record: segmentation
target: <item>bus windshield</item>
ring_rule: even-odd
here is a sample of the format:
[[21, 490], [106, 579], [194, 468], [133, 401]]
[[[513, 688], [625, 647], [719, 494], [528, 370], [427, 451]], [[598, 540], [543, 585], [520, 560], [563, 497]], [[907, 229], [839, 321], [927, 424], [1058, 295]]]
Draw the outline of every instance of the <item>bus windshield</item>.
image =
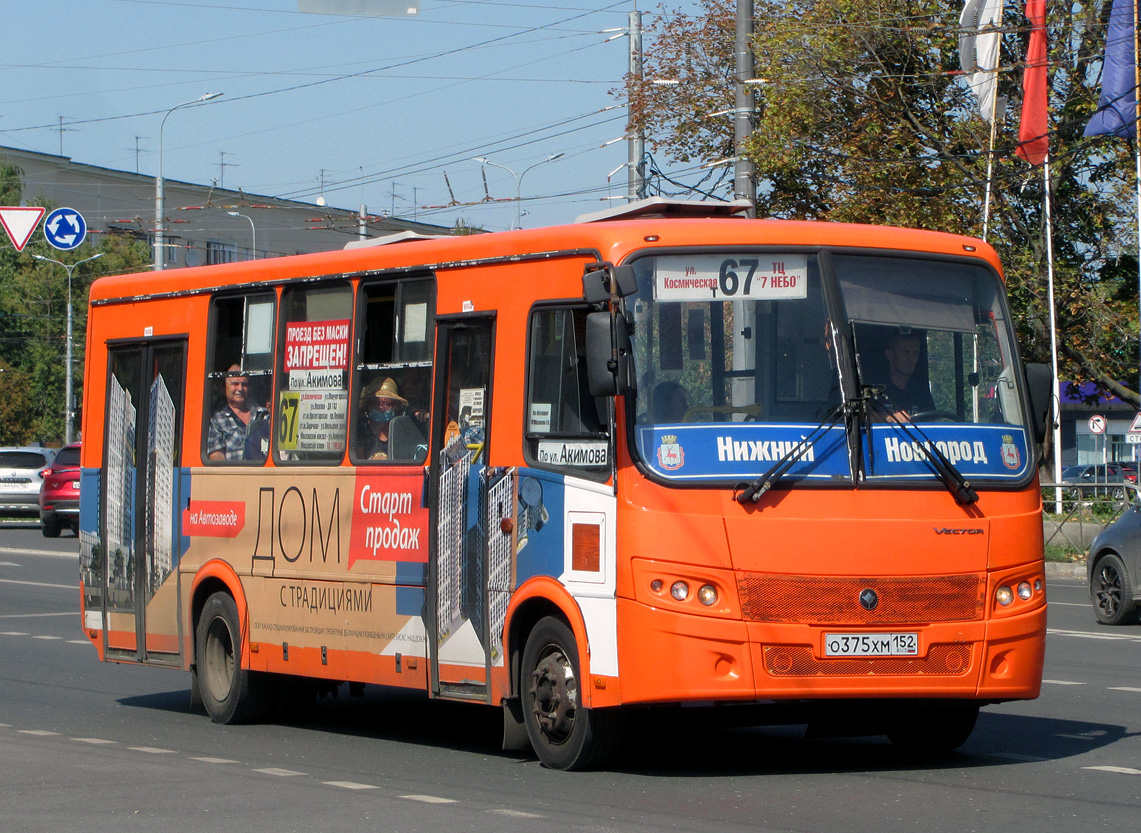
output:
[[[681, 482], [731, 480], [759, 477], [789, 453], [797, 458], [783, 475], [785, 480], [828, 483], [936, 480], [940, 472], [924, 448], [935, 448], [971, 481], [1022, 482], [1032, 473], [1027, 427], [1016, 375], [1014, 339], [999, 276], [975, 263], [910, 255], [870, 255], [727, 251], [659, 255], [634, 262], [640, 292], [632, 299], [635, 443], [638, 456], [656, 475]], [[848, 432], [857, 430], [858, 440], [849, 442]]]

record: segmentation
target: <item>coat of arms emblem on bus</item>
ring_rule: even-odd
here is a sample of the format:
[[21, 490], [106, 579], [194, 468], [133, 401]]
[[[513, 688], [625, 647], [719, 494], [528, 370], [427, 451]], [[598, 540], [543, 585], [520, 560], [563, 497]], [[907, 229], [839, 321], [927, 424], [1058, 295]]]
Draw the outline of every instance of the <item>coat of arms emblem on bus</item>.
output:
[[684, 464], [684, 452], [675, 435], [663, 435], [657, 454], [659, 464], [663, 469], [672, 470], [680, 469]]
[[1019, 468], [1021, 464], [1019, 451], [1013, 440], [1012, 435], [1002, 435], [1003, 442], [1000, 449], [1002, 462], [1009, 469], [1015, 470]]

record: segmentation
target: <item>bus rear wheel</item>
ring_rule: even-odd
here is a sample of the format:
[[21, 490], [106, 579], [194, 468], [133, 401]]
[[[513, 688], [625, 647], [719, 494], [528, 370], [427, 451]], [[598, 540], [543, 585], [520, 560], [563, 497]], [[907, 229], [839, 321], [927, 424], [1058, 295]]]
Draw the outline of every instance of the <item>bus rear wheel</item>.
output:
[[612, 757], [620, 742], [623, 716], [617, 709], [587, 709], [580, 706], [579, 688], [581, 672], [576, 641], [570, 628], [559, 619], [548, 617], [539, 621], [527, 639], [523, 657], [522, 674], [524, 721], [531, 744], [541, 762], [549, 768], [561, 770], [580, 770], [600, 766]]
[[216, 592], [208, 598], [203, 608], [196, 632], [196, 671], [203, 705], [214, 722], [224, 724], [254, 722], [264, 719], [273, 708], [275, 697], [275, 679], [273, 675], [246, 670], [241, 667], [241, 640], [240, 619], [236, 602], [227, 592]]

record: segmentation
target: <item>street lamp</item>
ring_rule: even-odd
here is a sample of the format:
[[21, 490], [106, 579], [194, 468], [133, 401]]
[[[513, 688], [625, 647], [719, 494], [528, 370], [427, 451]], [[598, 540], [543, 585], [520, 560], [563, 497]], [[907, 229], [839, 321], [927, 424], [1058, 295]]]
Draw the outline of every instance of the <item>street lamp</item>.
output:
[[242, 217], [248, 220], [251, 226], [252, 238], [251, 259], [256, 259], [256, 228], [254, 222], [251, 217], [236, 211], [228, 211], [227, 214], [236, 217]]
[[521, 228], [521, 185], [522, 179], [531, 169], [558, 159], [566, 155], [562, 152], [557, 152], [523, 170], [522, 174], [517, 174], [510, 168], [504, 165], [493, 162], [484, 157], [475, 157], [473, 161], [478, 161], [485, 164], [507, 170], [515, 178], [517, 187], [517, 194], [516, 198], [517, 206], [517, 214], [515, 222], [511, 229]]
[[65, 444], [71, 444], [73, 433], [72, 429], [73, 407], [73, 321], [72, 298], [72, 278], [74, 270], [79, 266], [102, 257], [104, 253], [99, 253], [88, 258], [69, 264], [36, 254], [32, 255], [35, 259], [58, 265], [66, 271], [68, 284], [66, 331], [65, 386]]
[[163, 163], [163, 130], [167, 118], [176, 110], [187, 106], [204, 102], [220, 96], [224, 94], [219, 92], [202, 95], [196, 99], [179, 104], [167, 111], [160, 125], [158, 148], [158, 173], [156, 179], [156, 223], [154, 257], [153, 267], [156, 272], [164, 269], [165, 256], [164, 245], [164, 215], [165, 209], [164, 200]]

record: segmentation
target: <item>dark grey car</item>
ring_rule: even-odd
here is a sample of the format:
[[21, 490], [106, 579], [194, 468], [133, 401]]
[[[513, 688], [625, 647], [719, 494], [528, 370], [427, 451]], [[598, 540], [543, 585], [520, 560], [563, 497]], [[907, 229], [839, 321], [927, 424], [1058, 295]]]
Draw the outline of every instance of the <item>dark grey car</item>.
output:
[[1129, 624], [1137, 621], [1141, 598], [1141, 504], [1134, 502], [1123, 515], [1095, 538], [1090, 547], [1087, 568], [1090, 596], [1098, 622], [1111, 625]]

